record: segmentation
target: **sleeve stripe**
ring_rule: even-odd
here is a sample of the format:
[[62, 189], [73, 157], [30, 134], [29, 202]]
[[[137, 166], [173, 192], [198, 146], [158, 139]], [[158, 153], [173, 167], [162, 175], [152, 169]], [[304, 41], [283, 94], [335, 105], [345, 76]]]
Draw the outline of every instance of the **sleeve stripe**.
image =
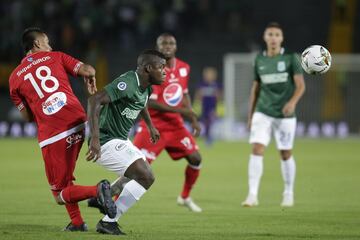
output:
[[20, 103], [17, 107], [17, 108], [20, 112], [23, 108], [24, 110], [24, 106], [25, 107], [23, 103]]
[[82, 62], [78, 62], [75, 66], [73, 70], [74, 73], [77, 74], [80, 68], [83, 63]]

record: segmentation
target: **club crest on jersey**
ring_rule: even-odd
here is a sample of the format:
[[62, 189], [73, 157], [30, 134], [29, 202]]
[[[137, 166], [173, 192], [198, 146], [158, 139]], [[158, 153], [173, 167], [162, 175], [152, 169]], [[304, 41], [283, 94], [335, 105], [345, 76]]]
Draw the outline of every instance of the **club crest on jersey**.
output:
[[62, 109], [66, 104], [67, 102], [67, 98], [65, 93], [61, 92], [57, 92], [48, 97], [47, 100], [42, 103], [42, 109], [44, 113], [44, 114], [49, 115], [55, 114], [56, 113]]
[[279, 61], [281, 62], [278, 62], [277, 66], [277, 70], [281, 72], [286, 70], [286, 65], [284, 61]]
[[28, 62], [32, 62], [34, 60], [32, 59], [34, 58], [31, 57], [27, 58], [27, 60]]
[[126, 89], [127, 85], [125, 82], [119, 82], [117, 86], [119, 90], [123, 91], [124, 90]]
[[177, 83], [172, 83], [165, 88], [163, 93], [163, 97], [166, 103], [171, 106], [176, 106], [181, 102], [183, 95], [183, 90], [181, 86]]
[[187, 69], [185, 68], [180, 68], [179, 71], [180, 76], [182, 77], [186, 77], [188, 74]]

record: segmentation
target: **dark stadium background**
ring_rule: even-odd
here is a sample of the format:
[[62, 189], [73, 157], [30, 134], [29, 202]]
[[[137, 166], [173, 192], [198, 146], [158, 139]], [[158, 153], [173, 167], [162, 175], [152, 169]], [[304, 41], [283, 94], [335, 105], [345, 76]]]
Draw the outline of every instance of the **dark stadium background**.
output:
[[[260, 50], [263, 46], [262, 36], [265, 25], [270, 21], [277, 21], [283, 26], [285, 34], [285, 47], [293, 51], [300, 52], [307, 46], [314, 44], [328, 45], [334, 38], [341, 38], [345, 36], [333, 34], [336, 22], [351, 22], [350, 46], [343, 47], [341, 41], [338, 47], [329, 50], [333, 53], [360, 53], [360, 5], [354, 0], [307, 0], [295, 1], [277, 0], [273, 1], [217, 0], [171, 0], [167, 1], [155, 0], [150, 1], [132, 0], [80, 0], [76, 1], [64, 0], [1, 0], [0, 5], [0, 111], [0, 122], [4, 124], [19, 120], [8, 95], [8, 77], [13, 68], [18, 64], [23, 55], [20, 44], [21, 33], [28, 26], [39, 26], [49, 33], [53, 49], [63, 51], [92, 64], [97, 68], [97, 80], [100, 88], [123, 72], [134, 68], [137, 54], [146, 48], [154, 47], [156, 37], [163, 32], [174, 33], [178, 42], [178, 56], [191, 64], [192, 69], [190, 85], [190, 93], [194, 93], [195, 87], [201, 78], [201, 69], [206, 66], [216, 66], [221, 77], [223, 73], [223, 55], [230, 52], [252, 52]], [[75, 92], [85, 105], [86, 97], [81, 81], [73, 81]], [[352, 7], [356, 16], [349, 21], [348, 14]], [[355, 119], [360, 119], [358, 112]], [[0, 132], [4, 126], [0, 125]], [[9, 132], [2, 134], [8, 136]]]

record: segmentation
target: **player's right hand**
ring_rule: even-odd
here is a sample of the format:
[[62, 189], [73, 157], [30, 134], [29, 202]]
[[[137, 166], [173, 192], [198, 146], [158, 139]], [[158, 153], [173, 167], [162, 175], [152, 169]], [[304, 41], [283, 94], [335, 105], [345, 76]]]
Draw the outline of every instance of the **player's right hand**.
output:
[[97, 91], [96, 83], [96, 79], [95, 76], [91, 76], [93, 77], [84, 77], [84, 80], [86, 83], [89, 94], [92, 95], [96, 93]]
[[87, 161], [91, 161], [96, 162], [101, 156], [100, 150], [101, 148], [100, 143], [98, 138], [91, 138], [88, 151], [86, 153], [86, 159]]

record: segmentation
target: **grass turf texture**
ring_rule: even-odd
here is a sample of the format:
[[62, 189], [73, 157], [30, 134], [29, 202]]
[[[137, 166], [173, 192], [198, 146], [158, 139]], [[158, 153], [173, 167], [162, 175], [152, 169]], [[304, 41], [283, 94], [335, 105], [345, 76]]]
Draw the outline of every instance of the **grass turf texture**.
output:
[[[200, 142], [201, 151], [204, 160], [201, 175], [192, 195], [196, 202], [203, 208], [204, 212], [199, 214], [193, 213], [182, 207], [176, 206], [176, 199], [182, 187], [185, 161], [173, 162], [164, 152], [152, 166], [157, 178], [153, 186], [136, 205], [120, 219], [120, 224], [127, 235], [123, 239], [300, 239], [360, 239], [360, 193], [359, 189], [360, 177], [359, 139], [337, 140], [315, 140], [301, 139], [296, 142], [294, 155], [297, 161], [296, 202], [295, 208], [281, 208], [280, 204], [283, 187], [278, 154], [273, 143], [265, 153], [265, 163], [259, 199], [260, 205], [256, 208], [244, 208], [240, 206], [247, 193], [247, 165], [250, 146], [244, 142], [231, 143], [217, 142], [213, 148], [207, 148]], [[118, 237], [97, 234], [94, 227], [101, 216], [95, 209], [86, 208], [86, 202], [80, 203], [83, 216], [89, 227], [89, 233], [69, 233], [59, 231], [70, 222], [64, 207], [56, 205], [48, 188], [39, 147], [34, 139], [1, 139], [0, 174], [0, 239], [72, 239], [114, 239]], [[78, 161], [76, 173], [77, 179], [76, 183], [86, 185], [94, 184], [105, 177], [113, 181], [116, 176], [106, 171], [96, 164], [86, 162], [84, 156], [86, 148], [84, 146]]]

